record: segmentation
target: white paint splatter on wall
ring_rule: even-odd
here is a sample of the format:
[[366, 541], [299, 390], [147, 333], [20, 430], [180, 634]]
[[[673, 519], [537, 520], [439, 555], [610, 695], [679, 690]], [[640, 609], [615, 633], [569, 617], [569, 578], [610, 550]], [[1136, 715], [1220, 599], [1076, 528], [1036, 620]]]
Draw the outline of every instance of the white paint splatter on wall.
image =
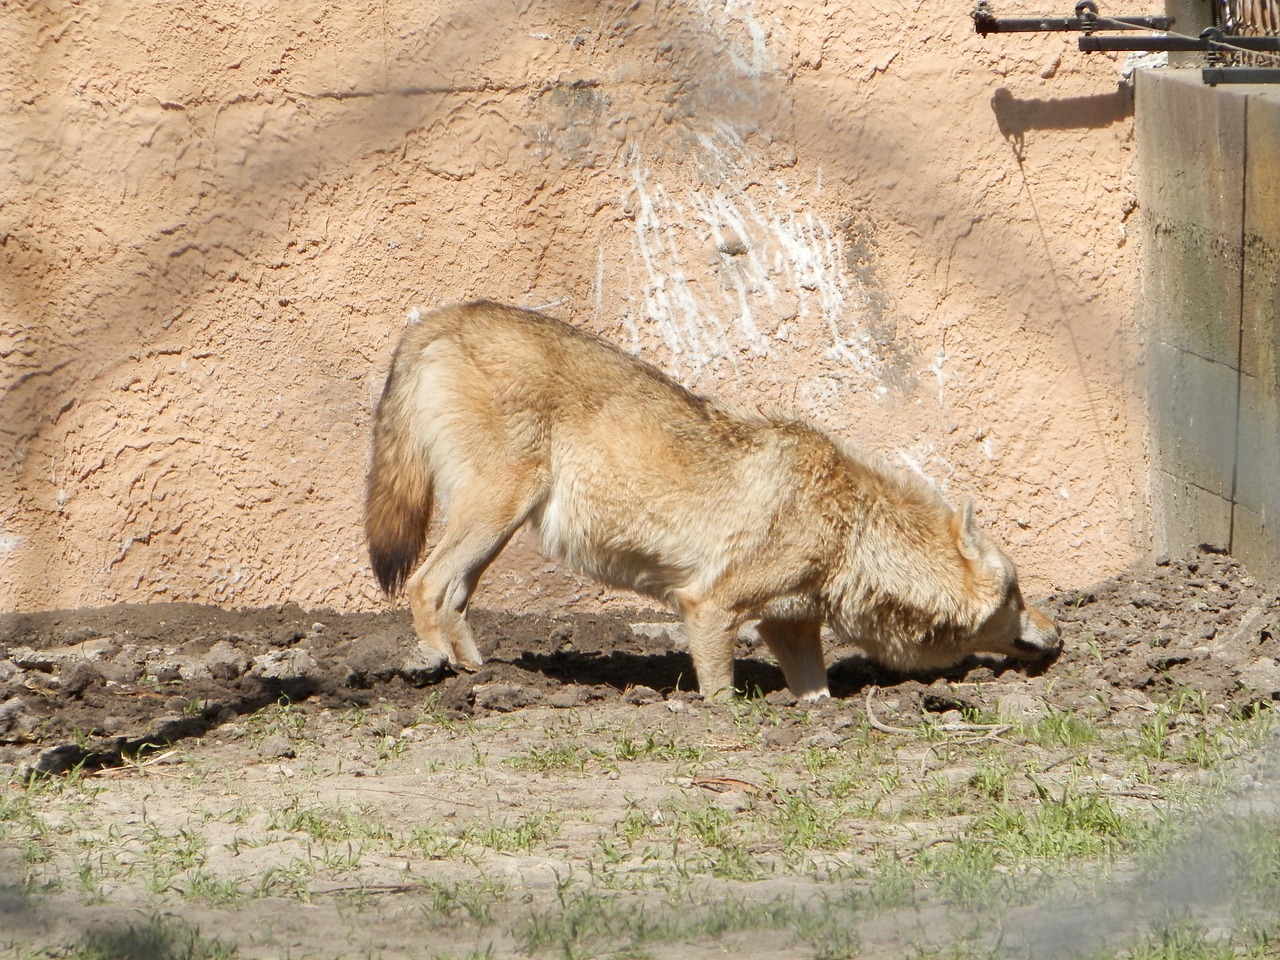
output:
[[[795, 324], [817, 326], [811, 333], [824, 356], [861, 381], [877, 380], [879, 361], [871, 349], [871, 335], [850, 323], [863, 297], [847, 271], [841, 238], [825, 219], [815, 213], [804, 195], [783, 180], [757, 202], [741, 142], [735, 136], [700, 137], [704, 162], [720, 171], [720, 186], [699, 185], [675, 197], [644, 163], [641, 146], [633, 143], [629, 154], [631, 194], [628, 200], [634, 219], [634, 250], [642, 271], [640, 296], [645, 308], [645, 320], [658, 330], [678, 365], [695, 373], [719, 358], [735, 362], [736, 354], [769, 355], [771, 340], [787, 341]], [[714, 270], [700, 270], [709, 261]]]
[[684, 231], [685, 211], [682, 202], [671, 197], [660, 182], [654, 183], [642, 162], [639, 149], [632, 147], [632, 199], [635, 228], [635, 251], [644, 268], [645, 276], [641, 292], [647, 318], [655, 325], [678, 363], [696, 372], [717, 357], [732, 355], [718, 316], [702, 304], [687, 273], [680, 235]]
[[[822, 186], [811, 189], [786, 180], [745, 138], [739, 122], [751, 133], [761, 133], [750, 119], [735, 120], [732, 111], [694, 112], [681, 117], [681, 165], [695, 164], [701, 175], [698, 185], [673, 187], [663, 180], [661, 163], [674, 154], [670, 145], [631, 141], [619, 162], [626, 166], [629, 188], [625, 203], [633, 221], [633, 265], [624, 268], [636, 310], [627, 323], [656, 330], [672, 356], [664, 361], [676, 374], [693, 377], [712, 364], [737, 365], [740, 357], [768, 357], [778, 343], [802, 344], [830, 367], [822, 373], [873, 391], [881, 385], [881, 362], [870, 332], [857, 318], [866, 313], [867, 294], [848, 270], [842, 238], [814, 205]], [[756, 18], [753, 0], [705, 0], [701, 5], [702, 23], [729, 55], [718, 59], [716, 73], [701, 82], [718, 96], [743, 102], [759, 97], [758, 81], [772, 69], [768, 46], [769, 30]]]

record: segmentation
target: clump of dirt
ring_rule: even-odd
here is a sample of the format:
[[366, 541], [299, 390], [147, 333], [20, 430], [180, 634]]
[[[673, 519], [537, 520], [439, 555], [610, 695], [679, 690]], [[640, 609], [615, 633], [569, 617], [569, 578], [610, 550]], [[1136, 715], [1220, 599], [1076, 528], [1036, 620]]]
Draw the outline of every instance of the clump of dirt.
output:
[[[651, 612], [515, 616], [479, 610], [472, 619], [487, 663], [476, 673], [455, 673], [440, 659], [417, 648], [406, 611], [341, 615], [291, 606], [231, 611], [188, 603], [0, 615], [0, 763], [27, 774], [109, 766], [149, 748], [200, 735], [282, 699], [309, 708], [379, 705], [401, 710], [409, 723], [426, 705], [445, 713], [512, 712], [535, 706], [572, 708], [603, 702], [622, 705], [697, 698], [693, 670], [669, 615]], [[1185, 690], [1213, 708], [1236, 713], [1259, 701], [1280, 700], [1280, 590], [1255, 581], [1235, 559], [1200, 549], [1178, 560], [1163, 558], [1085, 591], [1049, 597], [1041, 605], [1061, 625], [1067, 648], [1058, 660], [1027, 671], [1002, 662], [976, 659], [943, 676], [905, 677], [887, 672], [851, 649], [828, 648], [834, 711], [870, 710], [870, 691], [882, 689], [877, 720], [918, 721], [921, 711], [984, 710], [1018, 718], [1050, 709], [1084, 711], [1097, 717], [1167, 699]], [[758, 643], [746, 635], [740, 642], [737, 681], [742, 688], [777, 705], [791, 702], [781, 674]]]

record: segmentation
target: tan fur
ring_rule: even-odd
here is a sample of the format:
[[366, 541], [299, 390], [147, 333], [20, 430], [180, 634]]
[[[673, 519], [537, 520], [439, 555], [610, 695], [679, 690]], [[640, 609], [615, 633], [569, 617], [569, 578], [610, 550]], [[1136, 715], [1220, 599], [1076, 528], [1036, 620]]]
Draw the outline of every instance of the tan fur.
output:
[[[686, 390], [656, 369], [599, 339], [546, 316], [484, 301], [431, 312], [403, 334], [379, 405], [365, 508], [373, 572], [388, 593], [406, 587], [419, 639], [458, 665], [477, 665], [481, 659], [464, 614], [481, 573], [525, 521], [538, 530], [548, 552], [587, 576], [670, 603], [683, 619], [700, 688], [708, 697], [733, 690], [733, 645], [740, 625], [754, 619], [794, 693], [807, 699], [828, 694], [819, 631], [823, 624], [897, 670], [944, 668], [979, 650], [1035, 659], [1058, 651], [1057, 627], [1022, 600], [1012, 562], [975, 526], [970, 506], [957, 513], [929, 486], [847, 450], [819, 431], [797, 422], [738, 414]], [[441, 540], [412, 575], [425, 541], [433, 491], [444, 505], [447, 523]]]

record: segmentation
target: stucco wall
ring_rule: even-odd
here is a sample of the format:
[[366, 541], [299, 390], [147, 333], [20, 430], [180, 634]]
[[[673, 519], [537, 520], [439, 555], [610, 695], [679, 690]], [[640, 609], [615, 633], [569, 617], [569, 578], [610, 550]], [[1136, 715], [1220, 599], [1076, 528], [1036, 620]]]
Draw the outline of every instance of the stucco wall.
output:
[[[11, 6], [0, 31], [0, 391], [0, 607], [12, 609], [184, 598], [243, 605], [291, 601], [349, 609], [379, 604], [366, 565], [359, 518], [372, 405], [407, 310], [481, 296], [542, 308], [619, 341], [697, 389], [809, 417], [978, 503], [982, 518], [1010, 547], [1033, 590], [1091, 583], [1131, 561], [1146, 546], [1145, 434], [1131, 303], [1136, 283], [1132, 107], [1114, 59], [1080, 55], [1066, 36], [976, 38], [962, 4], [749, 2], [598, 3], [220, 2], [184, 5], [109, 1], [82, 5], [39, 3]], [[493, 571], [476, 602], [525, 608], [600, 594], [537, 557], [524, 540]]]

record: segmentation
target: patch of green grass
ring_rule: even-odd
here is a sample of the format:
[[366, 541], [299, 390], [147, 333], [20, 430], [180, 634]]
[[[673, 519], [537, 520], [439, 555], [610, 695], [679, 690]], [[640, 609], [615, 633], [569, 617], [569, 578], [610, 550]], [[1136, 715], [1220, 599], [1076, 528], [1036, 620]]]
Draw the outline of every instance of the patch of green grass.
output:
[[616, 735], [609, 746], [601, 748], [588, 747], [576, 740], [549, 735], [547, 744], [536, 744], [522, 753], [505, 759], [504, 763], [516, 770], [536, 772], [585, 772], [592, 767], [615, 769], [618, 764], [646, 761], [689, 763], [701, 762], [707, 754], [705, 747], [681, 744], [673, 737], [647, 732], [642, 737], [625, 734]]
[[707, 890], [691, 889], [659, 901], [603, 891], [593, 883], [561, 882], [553, 908], [533, 911], [513, 929], [522, 954], [531, 956], [645, 958], [677, 955], [691, 944], [715, 945], [731, 953], [731, 938], [747, 936], [757, 940], [760, 932], [780, 931], [779, 944], [784, 947], [797, 942], [809, 945], [803, 954], [819, 960], [844, 960], [858, 956], [857, 899], [816, 898], [808, 903], [786, 895], [761, 899], [743, 895], [709, 896]]
[[1000, 894], [1008, 878], [1020, 878], [1049, 869], [1056, 870], [1084, 860], [1097, 860], [1108, 866], [1120, 855], [1133, 852], [1159, 832], [1159, 823], [1119, 811], [1107, 796], [1077, 793], [1065, 787], [1057, 797], [1039, 786], [1040, 803], [1024, 808], [1001, 803], [982, 810], [962, 837], [943, 845], [927, 849], [920, 857], [921, 871], [949, 897], [963, 903], [980, 903]]
[[736, 822], [734, 814], [724, 809], [709, 805], [687, 805], [676, 811], [671, 825], [673, 837], [673, 860], [682, 855], [681, 847], [693, 846], [693, 850], [688, 854], [700, 869], [717, 879], [750, 880], [759, 878], [764, 868], [751, 852], [749, 843], [740, 824]]
[[548, 814], [531, 814], [510, 822], [503, 820], [500, 824], [489, 820], [483, 823], [473, 823], [464, 828], [461, 837], [464, 841], [499, 852], [518, 852], [529, 853], [537, 846], [557, 836], [560, 830], [560, 820]]
[[1221, 934], [1213, 935], [1199, 924], [1178, 921], [1128, 946], [1121, 952], [1110, 952], [1104, 955], [1108, 959], [1122, 956], [1130, 960], [1273, 960], [1280, 952], [1280, 930], [1247, 932], [1243, 937], [1228, 937]]
[[841, 825], [842, 811], [839, 806], [816, 800], [806, 791], [787, 795], [773, 811], [771, 818], [781, 842], [784, 856], [791, 858], [814, 851], [842, 850], [848, 846], [850, 836]]
[[393, 837], [381, 815], [368, 806], [348, 807], [333, 805], [304, 805], [298, 797], [294, 797], [281, 809], [273, 812], [268, 819], [266, 829], [305, 834], [313, 840], [323, 842], [336, 842], [358, 840], [391, 841]]
[[443, 953], [434, 953], [430, 955], [431, 960], [495, 960], [496, 956], [494, 945], [490, 943], [483, 946], [474, 948], [469, 951], [462, 953], [450, 951]]
[[614, 835], [622, 840], [630, 847], [641, 839], [651, 835], [657, 827], [653, 817], [633, 805], [623, 817], [614, 826]]
[[288, 864], [271, 866], [265, 869], [257, 878], [251, 894], [253, 898], [282, 897], [293, 899], [303, 903], [310, 903], [312, 899], [310, 885], [315, 873], [314, 863], [309, 860], [304, 861], [296, 858]]
[[611, 749], [612, 759], [622, 762], [633, 762], [648, 760], [685, 763], [700, 762], [705, 758], [707, 751], [705, 747], [681, 745], [671, 736], [659, 736], [649, 731], [642, 737], [620, 736], [613, 743]]
[[980, 802], [1004, 803], [1009, 798], [1010, 782], [1014, 772], [1003, 757], [983, 759], [968, 780], [968, 785]]
[[432, 878], [424, 883], [425, 891], [420, 900], [419, 910], [425, 919], [432, 924], [450, 924], [466, 922], [485, 928], [493, 923], [495, 905], [505, 903], [510, 900], [511, 894], [507, 887], [497, 881], [484, 877], [471, 882], [450, 882]]
[[276, 703], [265, 707], [245, 717], [242, 722], [245, 728], [247, 741], [252, 745], [259, 745], [271, 735], [280, 735], [294, 743], [300, 743], [306, 741], [307, 716], [303, 708], [283, 697]]
[[433, 826], [421, 826], [413, 829], [404, 842], [399, 845], [400, 849], [408, 849], [413, 851], [419, 856], [429, 860], [439, 860], [448, 859], [464, 851], [465, 844], [457, 838], [448, 835]]
[[566, 771], [585, 772], [590, 758], [589, 751], [575, 743], [562, 741], [544, 745], [535, 745], [525, 752], [505, 759], [504, 763], [516, 770], [542, 773]]
[[1064, 747], [1070, 749], [1075, 749], [1095, 743], [1100, 737], [1097, 722], [1071, 712], [1061, 711], [1051, 709], [1043, 718], [1032, 724], [1022, 727], [1020, 732], [1031, 743], [1044, 747]]
[[182, 880], [183, 895], [189, 899], [219, 905], [239, 904], [249, 899], [249, 894], [242, 884], [239, 878], [220, 876], [207, 869], [199, 868], [188, 873]]

